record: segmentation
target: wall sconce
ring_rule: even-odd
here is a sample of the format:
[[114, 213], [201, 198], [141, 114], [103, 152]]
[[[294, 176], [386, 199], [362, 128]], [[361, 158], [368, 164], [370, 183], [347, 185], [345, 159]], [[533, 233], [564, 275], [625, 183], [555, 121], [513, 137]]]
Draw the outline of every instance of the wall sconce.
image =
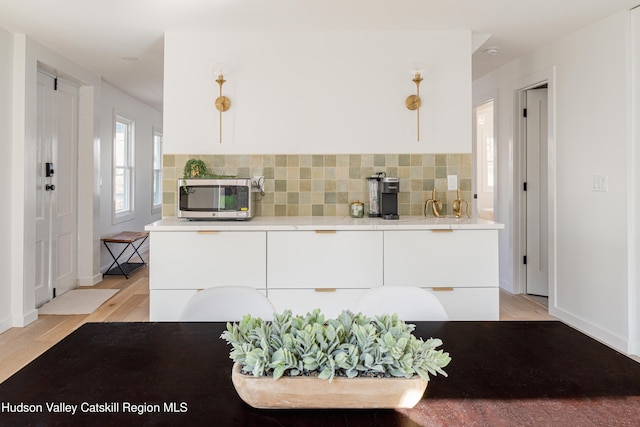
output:
[[228, 74], [228, 70], [222, 67], [218, 67], [214, 73], [215, 78], [216, 76], [216, 81], [219, 87], [219, 95], [215, 101], [215, 106], [219, 113], [219, 142], [222, 143], [222, 113], [228, 110], [231, 106], [231, 102], [229, 98], [222, 95], [222, 87], [225, 82], [224, 76]]
[[408, 109], [417, 112], [417, 141], [420, 142], [420, 115], [419, 110], [422, 102], [420, 96], [419, 87], [422, 80], [423, 70], [421, 66], [416, 66], [411, 69], [411, 74], [413, 77], [412, 81], [416, 84], [416, 94], [408, 96], [405, 101], [405, 104]]

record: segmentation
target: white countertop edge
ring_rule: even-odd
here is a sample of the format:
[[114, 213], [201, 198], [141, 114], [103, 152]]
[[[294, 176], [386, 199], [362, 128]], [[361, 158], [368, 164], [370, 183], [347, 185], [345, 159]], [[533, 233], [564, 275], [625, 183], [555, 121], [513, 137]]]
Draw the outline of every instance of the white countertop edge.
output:
[[416, 216], [408, 216], [395, 220], [384, 220], [380, 218], [371, 218], [331, 217], [327, 216], [319, 217], [269, 217], [259, 216], [250, 220], [238, 221], [191, 221], [174, 217], [167, 217], [145, 226], [146, 231], [161, 231], [165, 232], [178, 231], [262, 231], [329, 230], [400, 230], [443, 229], [504, 229], [504, 224], [486, 220], [473, 218], [459, 218], [449, 217], [439, 218]]

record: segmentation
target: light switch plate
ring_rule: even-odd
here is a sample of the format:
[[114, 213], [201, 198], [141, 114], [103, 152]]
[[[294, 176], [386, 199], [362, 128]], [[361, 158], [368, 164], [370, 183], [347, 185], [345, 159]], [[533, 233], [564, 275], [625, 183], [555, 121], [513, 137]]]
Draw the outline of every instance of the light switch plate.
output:
[[458, 179], [457, 175], [448, 175], [447, 178], [448, 185], [448, 189], [449, 191], [453, 191], [457, 190], [458, 186]]
[[593, 182], [592, 191], [595, 192], [608, 192], [608, 176], [606, 175], [593, 175]]

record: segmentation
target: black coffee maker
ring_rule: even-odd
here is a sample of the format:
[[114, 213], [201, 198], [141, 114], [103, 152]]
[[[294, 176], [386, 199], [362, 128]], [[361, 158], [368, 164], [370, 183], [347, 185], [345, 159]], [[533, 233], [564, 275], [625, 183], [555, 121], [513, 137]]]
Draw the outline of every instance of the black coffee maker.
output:
[[399, 219], [398, 210], [399, 179], [392, 177], [383, 177], [379, 186], [379, 195], [380, 215], [383, 219], [390, 220]]

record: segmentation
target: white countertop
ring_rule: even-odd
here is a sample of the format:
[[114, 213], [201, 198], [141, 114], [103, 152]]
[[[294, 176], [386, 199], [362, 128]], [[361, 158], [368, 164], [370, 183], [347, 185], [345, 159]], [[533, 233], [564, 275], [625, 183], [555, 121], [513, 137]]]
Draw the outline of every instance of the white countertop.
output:
[[239, 221], [194, 221], [173, 217], [167, 217], [146, 226], [145, 230], [153, 232], [190, 231], [271, 231], [318, 230], [394, 230], [449, 229], [503, 229], [505, 225], [488, 220], [464, 217], [460, 218], [448, 217], [440, 218], [417, 216], [404, 216], [397, 220], [384, 220], [380, 218], [352, 218], [348, 216], [311, 216], [307, 217], [291, 216], [259, 216], [249, 220]]

